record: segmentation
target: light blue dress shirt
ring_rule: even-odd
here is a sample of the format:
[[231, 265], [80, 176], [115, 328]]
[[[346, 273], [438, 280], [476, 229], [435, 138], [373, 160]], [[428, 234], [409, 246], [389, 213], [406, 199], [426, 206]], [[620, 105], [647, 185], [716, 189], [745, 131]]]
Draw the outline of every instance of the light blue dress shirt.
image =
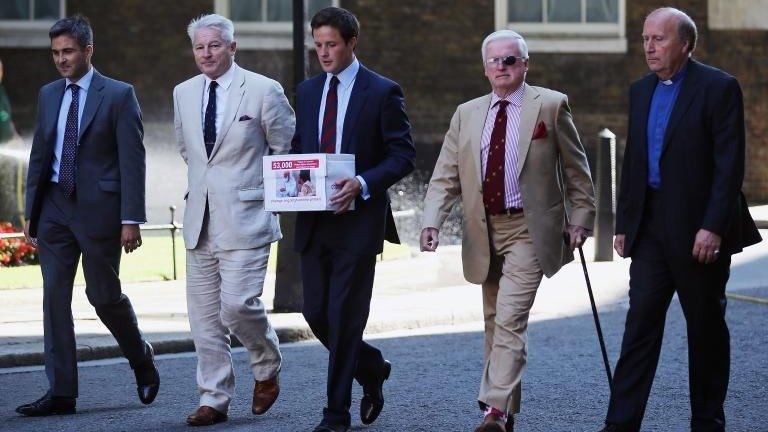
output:
[[[52, 164], [52, 172], [51, 181], [58, 183], [60, 166], [67, 118], [72, 101], [72, 92], [68, 87], [72, 82], [68, 77], [65, 81], [65, 90], [60, 109], [58, 118], [54, 151], [54, 156]], [[75, 83], [79, 87], [78, 94], [78, 133], [80, 130], [80, 126], [88, 91], [93, 77], [94, 69], [92, 67], [86, 74]]]
[[[52, 164], [52, 172], [51, 181], [58, 183], [60, 166], [67, 118], [72, 101], [72, 92], [68, 87], [72, 82], [68, 77], [65, 81], [65, 91], [62, 100], [58, 118], [54, 151], [54, 156]], [[88, 92], [90, 87], [94, 72], [94, 68], [92, 66], [89, 71], [75, 83], [79, 87], [78, 92], [78, 133], [80, 133], [83, 114]], [[146, 221], [141, 221], [123, 220], [122, 223], [135, 225], [144, 223]]]
[[[355, 57], [350, 65], [338, 74], [336, 75], [339, 81], [337, 88], [337, 101], [336, 132], [336, 148], [335, 153], [339, 154], [341, 151], [341, 144], [343, 133], [344, 120], [357, 74], [360, 68], [360, 63]], [[327, 94], [333, 74], [327, 72], [327, 75], [322, 92], [321, 105], [318, 115], [318, 142], [320, 142], [322, 135], [322, 128], [324, 117], [326, 100]], [[361, 183], [361, 197], [365, 200], [370, 198], [367, 185], [364, 179], [359, 174], [355, 177]]]

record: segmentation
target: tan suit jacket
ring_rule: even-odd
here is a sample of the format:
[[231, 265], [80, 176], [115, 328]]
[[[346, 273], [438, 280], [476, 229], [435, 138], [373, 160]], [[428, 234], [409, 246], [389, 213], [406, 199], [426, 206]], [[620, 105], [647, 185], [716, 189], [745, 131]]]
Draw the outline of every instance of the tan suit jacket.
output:
[[[531, 236], [538, 261], [545, 275], [550, 278], [566, 263], [573, 260], [573, 254], [564, 244], [562, 235], [567, 223], [592, 229], [595, 211], [594, 194], [587, 159], [574, 124], [566, 96], [553, 90], [525, 85], [520, 124], [517, 172], [524, 209], [524, 219]], [[470, 282], [480, 284], [488, 278], [491, 254], [487, 219], [483, 203], [481, 173], [481, 138], [491, 99], [489, 94], [460, 105], [453, 116], [426, 194], [422, 227], [440, 228], [458, 199], [463, 199], [463, 234], [462, 255], [465, 278]], [[539, 122], [545, 123], [548, 136], [531, 141], [534, 129]], [[566, 200], [569, 212], [566, 216]]]
[[262, 160], [264, 155], [288, 153], [295, 128], [295, 116], [278, 82], [234, 65], [236, 69], [230, 89], [223, 122], [210, 157], [207, 156], [203, 138], [202, 117], [202, 98], [205, 82], [202, 74], [177, 85], [173, 92], [175, 129], [179, 150], [188, 166], [188, 189], [183, 231], [186, 249], [194, 249], [197, 245], [203, 224], [206, 200], [209, 205], [211, 238], [220, 249], [228, 250], [256, 248], [280, 239], [281, 235], [278, 218], [263, 208], [264, 191], [263, 187]]

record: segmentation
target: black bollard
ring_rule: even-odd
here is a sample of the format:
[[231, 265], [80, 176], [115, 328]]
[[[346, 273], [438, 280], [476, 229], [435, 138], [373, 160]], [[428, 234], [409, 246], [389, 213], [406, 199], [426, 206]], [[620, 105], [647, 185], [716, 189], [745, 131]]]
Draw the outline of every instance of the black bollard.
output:
[[599, 139], [597, 163], [596, 192], [596, 204], [597, 210], [594, 235], [595, 241], [594, 261], [613, 261], [613, 242], [616, 199], [616, 135], [607, 129], [603, 129], [598, 135]]

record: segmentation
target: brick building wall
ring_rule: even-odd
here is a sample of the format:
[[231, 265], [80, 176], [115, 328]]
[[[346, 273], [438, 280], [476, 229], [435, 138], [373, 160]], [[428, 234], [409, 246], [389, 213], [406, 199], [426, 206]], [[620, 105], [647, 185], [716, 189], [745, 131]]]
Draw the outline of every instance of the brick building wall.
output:
[[[750, 202], [768, 202], [768, 30], [713, 30], [708, 28], [708, 0], [626, 0], [628, 52], [619, 54], [548, 54], [532, 52], [528, 82], [568, 93], [575, 120], [591, 158], [594, 154], [598, 131], [607, 127], [618, 135], [619, 150], [623, 148], [626, 126], [627, 95], [629, 84], [647, 73], [640, 36], [645, 15], [654, 8], [670, 4], [691, 14], [699, 27], [700, 41], [694, 57], [729, 72], [738, 78], [744, 91], [747, 128], [747, 166], [744, 189]], [[363, 27], [357, 55], [365, 65], [399, 82], [403, 88], [419, 151], [419, 167], [428, 171], [432, 167], [451, 117], [457, 104], [489, 92], [489, 86], [483, 74], [479, 48], [483, 38], [494, 29], [494, 0], [386, 0], [341, 0], [341, 4], [358, 15]], [[134, 83], [145, 117], [149, 135], [162, 142], [172, 140], [171, 90], [175, 84], [197, 73], [185, 29], [190, 18], [213, 9], [213, 0], [179, 0], [172, 2], [156, 2], [145, 0], [67, 0], [67, 12], [83, 12], [91, 18], [95, 35], [94, 65], [103, 73]], [[14, 117], [20, 129], [29, 133], [33, 127], [37, 91], [41, 85], [58, 77], [46, 49], [3, 49], [0, 54], [6, 67], [4, 85], [14, 106]], [[280, 81], [290, 95], [292, 88], [292, 56], [289, 50], [239, 50], [236, 59], [239, 64]], [[312, 73], [319, 71], [314, 55], [310, 53]]]

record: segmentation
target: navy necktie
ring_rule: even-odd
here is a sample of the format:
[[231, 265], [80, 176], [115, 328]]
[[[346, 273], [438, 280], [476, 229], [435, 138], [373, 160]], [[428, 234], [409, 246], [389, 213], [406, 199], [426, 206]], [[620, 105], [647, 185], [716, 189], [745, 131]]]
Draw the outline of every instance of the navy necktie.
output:
[[204, 139], [207, 156], [210, 157], [212, 151], [216, 140], [216, 88], [219, 84], [215, 81], [211, 81], [209, 88], [209, 92], [208, 101], [205, 113], [204, 122]]
[[65, 196], [69, 197], [73, 195], [75, 191], [75, 179], [79, 123], [78, 119], [79, 105], [79, 86], [76, 84], [71, 84], [67, 87], [72, 91], [72, 99], [67, 116], [61, 157], [59, 169], [59, 184], [63, 190]]
[[326, 99], [323, 121], [320, 145], [322, 153], [336, 153], [336, 132], [338, 100], [337, 88], [340, 80], [334, 75], [330, 81]]

